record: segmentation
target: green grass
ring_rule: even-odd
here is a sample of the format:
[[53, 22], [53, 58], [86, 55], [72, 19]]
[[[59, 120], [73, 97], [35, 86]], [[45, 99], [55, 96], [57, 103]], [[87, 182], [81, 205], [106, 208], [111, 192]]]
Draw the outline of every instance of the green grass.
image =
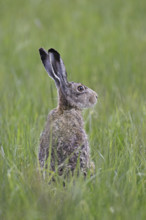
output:
[[[0, 219], [4, 220], [21, 219], [39, 220], [46, 219], [53, 220], [57, 219], [68, 220], [74, 219], [78, 220], [85, 219], [91, 220], [98, 219], [139, 219], [146, 219], [146, 72], [146, 2], [135, 0], [122, 1], [118, 0], [89, 1], [75, 0], [49, 1], [37, 0], [15, 1], [6, 0], [0, 2]], [[75, 179], [75, 185], [72, 180], [64, 189], [59, 182], [53, 185], [48, 185], [46, 181], [42, 180], [38, 167], [38, 156], [39, 137], [44, 125], [48, 112], [57, 105], [55, 84], [47, 75], [41, 63], [38, 51], [39, 47], [49, 48], [53, 47], [60, 52], [66, 66], [69, 80], [81, 82], [95, 90], [99, 95], [99, 103], [92, 109], [84, 111], [85, 125], [90, 141], [92, 157], [96, 165], [96, 173], [94, 177], [88, 177], [85, 182], [81, 178]]]

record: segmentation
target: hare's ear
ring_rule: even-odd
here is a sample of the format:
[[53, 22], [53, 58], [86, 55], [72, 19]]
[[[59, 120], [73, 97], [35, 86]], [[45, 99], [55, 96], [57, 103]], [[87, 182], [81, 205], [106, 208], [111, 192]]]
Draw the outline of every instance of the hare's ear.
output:
[[67, 78], [67, 74], [66, 71], [65, 66], [61, 58], [59, 53], [55, 50], [51, 48], [51, 49], [48, 50], [48, 52], [50, 59], [51, 64], [55, 74], [56, 74], [56, 75], [60, 80], [61, 85], [64, 86], [67, 84], [68, 84]]
[[54, 79], [55, 82], [57, 87], [61, 86], [60, 85], [60, 80], [58, 76], [56, 74], [54, 70], [52, 65], [51, 58], [47, 52], [48, 51], [46, 51], [42, 48], [40, 48], [39, 51], [42, 62], [46, 70], [50, 77]]

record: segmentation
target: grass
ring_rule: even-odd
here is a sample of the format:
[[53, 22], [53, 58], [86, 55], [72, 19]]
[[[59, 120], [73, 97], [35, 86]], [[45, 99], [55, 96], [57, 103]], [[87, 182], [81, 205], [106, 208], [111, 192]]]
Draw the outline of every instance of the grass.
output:
[[[4, 220], [19, 219], [52, 219], [77, 219], [109, 219], [146, 219], [146, 94], [146, 77], [145, 73], [146, 67], [146, 31], [145, 27], [146, 13], [146, 4], [144, 0], [127, 0], [126, 2], [118, 0], [88, 1], [69, 1], [65, 0], [55, 1], [35, 0], [17, 1], [4, 0], [0, 4], [0, 43], [1, 47], [0, 54], [0, 219]], [[96, 166], [96, 175], [92, 178], [88, 177], [85, 182], [80, 178], [76, 179], [74, 185], [72, 180], [64, 189], [59, 182], [53, 185], [48, 185], [46, 181], [42, 180], [38, 167], [38, 155], [39, 137], [44, 125], [48, 112], [57, 105], [55, 84], [46, 74], [40, 60], [38, 52], [39, 47], [49, 48], [54, 46], [61, 54], [67, 69], [69, 80], [81, 82], [95, 90], [99, 95], [99, 102], [94, 109], [86, 110], [83, 113], [85, 120], [85, 127], [89, 136], [92, 156]]]

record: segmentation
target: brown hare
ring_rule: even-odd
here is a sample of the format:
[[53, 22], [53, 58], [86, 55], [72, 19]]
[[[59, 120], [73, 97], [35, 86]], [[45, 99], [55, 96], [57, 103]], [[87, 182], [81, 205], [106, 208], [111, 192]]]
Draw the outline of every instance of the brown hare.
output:
[[86, 133], [84, 129], [84, 125], [82, 115], [82, 109], [90, 107], [96, 104], [98, 98], [97, 93], [92, 90], [84, 85], [80, 83], [70, 82], [67, 81], [67, 75], [65, 67], [60, 55], [57, 51], [53, 49], [49, 49], [48, 52], [41, 48], [39, 50], [41, 59], [44, 66], [46, 70], [49, 75], [55, 82], [57, 88], [58, 94], [58, 107], [50, 112], [48, 116], [44, 131], [42, 132], [40, 140], [39, 159], [41, 169], [42, 168], [48, 168], [49, 170], [65, 176], [70, 174], [73, 175], [78, 166], [78, 174], [80, 170], [86, 177], [88, 168], [94, 170], [94, 164], [90, 158], [90, 150], [88, 140]]

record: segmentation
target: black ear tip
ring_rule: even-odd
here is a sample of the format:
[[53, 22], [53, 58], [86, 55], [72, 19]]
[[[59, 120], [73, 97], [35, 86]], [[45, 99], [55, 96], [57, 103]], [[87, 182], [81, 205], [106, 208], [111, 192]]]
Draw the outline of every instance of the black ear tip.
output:
[[43, 48], [39, 48], [39, 52], [43, 51]]
[[39, 51], [42, 61], [46, 59], [47, 53], [43, 48], [40, 48]]
[[55, 57], [56, 60], [60, 61], [60, 55], [55, 49], [51, 48], [48, 50], [48, 53], [52, 53]]
[[57, 51], [55, 49], [51, 48], [47, 51], [51, 53], [56, 53]]
[[39, 48], [39, 53], [42, 54], [47, 53], [43, 48]]

